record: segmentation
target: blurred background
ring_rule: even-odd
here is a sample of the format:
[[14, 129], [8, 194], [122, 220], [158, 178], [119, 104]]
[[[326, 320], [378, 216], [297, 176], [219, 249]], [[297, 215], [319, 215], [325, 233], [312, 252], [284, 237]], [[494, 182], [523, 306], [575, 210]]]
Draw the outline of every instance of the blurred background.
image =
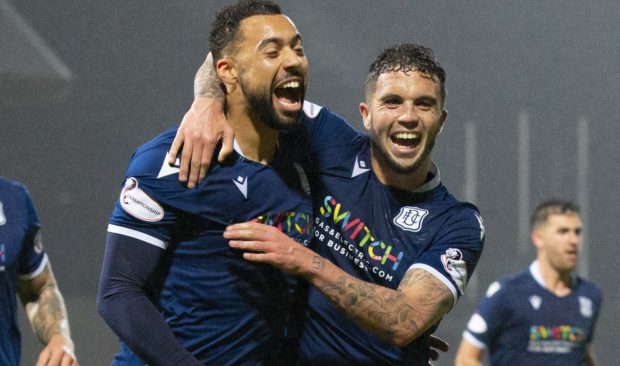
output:
[[[493, 279], [528, 265], [534, 257], [527, 221], [530, 212], [540, 201], [551, 197], [572, 199], [582, 205], [585, 228], [585, 243], [580, 262], [580, 273], [598, 283], [605, 293], [604, 307], [595, 336], [594, 348], [601, 365], [616, 364], [620, 319], [614, 311], [620, 307], [616, 270], [620, 212], [620, 102], [620, 2], [614, 0], [521, 2], [471, 1], [352, 1], [281, 1], [282, 7], [301, 31], [310, 63], [310, 86], [307, 99], [335, 110], [361, 129], [357, 107], [363, 96], [363, 81], [369, 64], [383, 47], [410, 40], [433, 48], [447, 72], [447, 124], [433, 154], [446, 185], [457, 197], [475, 202], [484, 216], [487, 231], [486, 248], [467, 293], [442, 323], [437, 333], [453, 346], [436, 365], [451, 365], [461, 334], [477, 302]], [[0, 0], [0, 175], [26, 183], [33, 196], [44, 226], [44, 241], [68, 308], [78, 357], [83, 366], [108, 364], [119, 343], [95, 312], [95, 300], [108, 220], [128, 161], [134, 149], [168, 127], [178, 124], [193, 99], [192, 78], [208, 51], [208, 33], [214, 12], [229, 1], [175, 1], [107, 2], [91, 0]], [[22, 313], [23, 365], [33, 365], [40, 349]]]

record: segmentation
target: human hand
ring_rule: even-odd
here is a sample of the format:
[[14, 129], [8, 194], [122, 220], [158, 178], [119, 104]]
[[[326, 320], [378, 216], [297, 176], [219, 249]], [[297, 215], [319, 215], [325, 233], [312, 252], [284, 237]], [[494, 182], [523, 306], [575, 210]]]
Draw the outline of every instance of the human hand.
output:
[[262, 224], [255, 222], [247, 222], [245, 223], [235, 224], [227, 227], [224, 233], [224, 238], [230, 240], [228, 245], [232, 248], [247, 251], [243, 253], [244, 259], [254, 262], [265, 263], [272, 265], [283, 270], [296, 275], [300, 275], [310, 271], [313, 258], [318, 255], [310, 249], [298, 243], [282, 232], [273, 226]]
[[186, 182], [189, 188], [193, 188], [205, 177], [210, 166], [213, 154], [219, 142], [223, 142], [218, 157], [218, 161], [222, 162], [233, 152], [234, 133], [227, 120], [221, 103], [215, 99], [197, 96], [192, 105], [183, 118], [169, 152], [169, 164], [174, 164], [182, 146], [180, 162], [179, 181]]
[[440, 352], [444, 353], [449, 350], [449, 345], [445, 341], [440, 338], [433, 335], [430, 335], [428, 339], [428, 344], [430, 348], [430, 361], [438, 361], [440, 354]]
[[78, 363], [74, 353], [74, 349], [73, 342], [68, 338], [60, 334], [52, 336], [52, 337], [46, 346], [41, 352], [37, 361], [36, 366], [78, 366]]

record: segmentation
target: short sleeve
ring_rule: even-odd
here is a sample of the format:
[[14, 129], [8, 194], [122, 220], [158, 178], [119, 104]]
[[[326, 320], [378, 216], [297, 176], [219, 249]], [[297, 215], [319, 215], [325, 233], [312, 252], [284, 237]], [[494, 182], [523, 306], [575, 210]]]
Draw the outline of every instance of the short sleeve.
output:
[[466, 339], [479, 348], [486, 348], [498, 334], [501, 326], [504, 322], [508, 313], [506, 303], [504, 300], [504, 291], [502, 282], [493, 282], [489, 287], [484, 297], [481, 301], [476, 311], [469, 320], [465, 331], [463, 335]]
[[186, 189], [178, 180], [178, 174], [167, 174], [170, 168], [167, 162], [167, 145], [158, 145], [147, 149], [138, 151], [132, 158], [127, 169], [126, 176], [109, 222], [108, 232], [128, 236], [156, 246], [166, 250], [178, 218], [178, 212], [176, 198], [182, 196]]
[[18, 274], [20, 278], [25, 279], [34, 278], [42, 272], [47, 262], [47, 257], [43, 248], [41, 232], [41, 227], [37, 212], [30, 194], [28, 190], [22, 186], [23, 198], [23, 203], [27, 217], [24, 239], [21, 248], [22, 248], [18, 267]]
[[457, 208], [451, 216], [442, 225], [431, 247], [425, 251], [411, 268], [422, 268], [432, 273], [439, 279], [452, 291], [455, 302], [464, 292], [466, 285], [476, 266], [482, 251], [484, 240], [484, 226], [481, 216], [473, 206], [465, 205]]

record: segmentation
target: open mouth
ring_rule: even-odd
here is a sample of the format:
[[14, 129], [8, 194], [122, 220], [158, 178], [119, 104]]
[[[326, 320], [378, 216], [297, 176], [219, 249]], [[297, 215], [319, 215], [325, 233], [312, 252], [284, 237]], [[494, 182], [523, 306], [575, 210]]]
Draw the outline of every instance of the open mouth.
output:
[[415, 148], [420, 144], [421, 140], [421, 134], [413, 132], [399, 132], [391, 135], [391, 140], [397, 147], [408, 148]]
[[274, 96], [275, 101], [284, 111], [293, 112], [298, 112], [302, 108], [303, 96], [303, 91], [304, 89], [301, 80], [296, 79], [292, 80], [286, 81], [278, 85], [274, 90]]

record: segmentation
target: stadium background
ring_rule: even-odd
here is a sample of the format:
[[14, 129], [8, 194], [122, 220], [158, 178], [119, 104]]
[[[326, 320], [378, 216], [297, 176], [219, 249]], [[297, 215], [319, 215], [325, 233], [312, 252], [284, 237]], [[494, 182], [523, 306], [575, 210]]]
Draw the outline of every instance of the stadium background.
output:
[[[555, 196], [575, 199], [584, 207], [585, 247], [580, 271], [604, 289], [605, 303], [593, 344], [601, 365], [613, 365], [617, 357], [620, 298], [616, 285], [620, 208], [620, 123], [620, 3], [614, 0], [521, 2], [469, 1], [296, 1], [280, 2], [303, 34], [310, 63], [310, 88], [306, 99], [333, 108], [361, 128], [357, 108], [367, 67], [382, 47], [406, 41], [415, 41], [433, 48], [447, 71], [449, 117], [434, 154], [446, 185], [459, 197], [474, 200], [484, 215], [487, 231], [486, 248], [468, 293], [444, 320], [437, 334], [450, 342], [453, 348], [437, 365], [451, 365], [464, 326], [477, 301], [494, 278], [527, 265], [534, 256], [525, 221], [531, 209], [541, 200]], [[44, 241], [67, 304], [77, 354], [82, 365], [107, 365], [117, 347], [117, 340], [95, 312], [95, 298], [104, 245], [107, 220], [118, 193], [127, 161], [134, 148], [179, 121], [191, 102], [193, 75], [207, 53], [208, 32], [214, 11], [228, 1], [192, 1], [106, 2], [90, 0], [0, 0], [0, 143], [2, 154], [0, 175], [25, 182], [34, 197], [44, 228]], [[40, 348], [22, 315], [23, 365], [33, 365]]]

